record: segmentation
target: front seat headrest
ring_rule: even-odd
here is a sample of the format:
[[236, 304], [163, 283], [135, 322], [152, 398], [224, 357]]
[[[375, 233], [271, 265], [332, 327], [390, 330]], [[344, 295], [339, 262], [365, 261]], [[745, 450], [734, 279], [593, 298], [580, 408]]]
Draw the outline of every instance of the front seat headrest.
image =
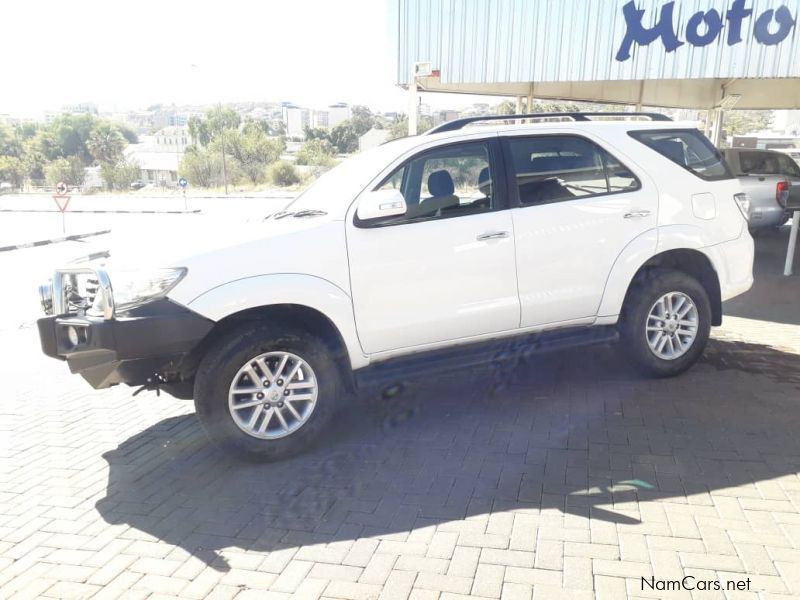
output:
[[434, 172], [429, 175], [427, 184], [428, 190], [433, 197], [454, 195], [454, 183], [448, 171], [444, 170], [440, 170]]

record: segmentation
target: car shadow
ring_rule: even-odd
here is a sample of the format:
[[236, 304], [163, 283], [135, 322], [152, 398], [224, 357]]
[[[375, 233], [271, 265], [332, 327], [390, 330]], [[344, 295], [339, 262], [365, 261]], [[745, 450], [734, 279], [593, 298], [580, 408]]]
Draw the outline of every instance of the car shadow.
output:
[[797, 301], [800, 296], [800, 245], [795, 250], [793, 276], [783, 276], [790, 228], [786, 225], [776, 230], [759, 231], [754, 237], [755, 255], [753, 272], [754, 276], [754, 284], [750, 290], [725, 302], [723, 306], [725, 315], [750, 319], [795, 325], [800, 325], [800, 306]]
[[319, 445], [294, 458], [271, 464], [247, 463], [227, 456], [208, 444], [193, 414], [168, 418], [133, 436], [103, 456], [109, 462], [108, 494], [95, 505], [106, 522], [127, 525], [184, 549], [221, 572], [230, 568], [219, 550], [230, 547], [267, 552], [285, 548], [370, 537], [402, 539], [413, 529], [507, 510], [554, 516], [575, 515], [612, 523], [639, 524], [641, 503], [663, 500], [683, 503], [715, 491], [797, 473], [800, 466], [800, 406], [796, 401], [800, 378], [800, 356], [758, 345], [712, 339], [704, 360], [677, 379], [640, 379], [610, 347], [587, 348], [517, 360], [492, 361], [490, 367], [429, 379], [401, 382], [388, 394], [352, 403], [341, 413]]

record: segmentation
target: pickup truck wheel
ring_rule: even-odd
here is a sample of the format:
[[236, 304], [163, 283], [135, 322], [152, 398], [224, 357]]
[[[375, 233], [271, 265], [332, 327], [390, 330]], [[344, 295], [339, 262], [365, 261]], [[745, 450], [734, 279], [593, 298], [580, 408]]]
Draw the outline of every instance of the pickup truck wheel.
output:
[[634, 285], [627, 300], [621, 328], [621, 339], [623, 347], [637, 368], [650, 376], [663, 377], [676, 375], [688, 369], [701, 355], [709, 338], [711, 318], [710, 302], [703, 286], [691, 276], [678, 271], [654, 271], [642, 276]]
[[288, 457], [311, 446], [324, 430], [334, 413], [339, 387], [339, 371], [331, 358], [329, 349], [322, 341], [307, 333], [269, 325], [253, 325], [233, 331], [220, 339], [201, 361], [195, 379], [195, 406], [200, 421], [211, 440], [225, 449], [249, 458], [272, 460]]

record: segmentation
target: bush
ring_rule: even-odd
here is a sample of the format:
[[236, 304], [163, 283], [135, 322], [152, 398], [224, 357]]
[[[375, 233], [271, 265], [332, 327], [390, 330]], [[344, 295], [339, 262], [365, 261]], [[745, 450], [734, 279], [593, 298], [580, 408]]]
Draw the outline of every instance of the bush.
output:
[[101, 172], [102, 178], [106, 186], [110, 190], [129, 190], [131, 184], [139, 179], [141, 175], [140, 169], [138, 165], [126, 160], [122, 160], [113, 165], [107, 164], [101, 165]]
[[[222, 186], [224, 182], [222, 158], [221, 153], [215, 150], [191, 146], [187, 148], [178, 170], [179, 176], [186, 177], [192, 186], [204, 188]], [[233, 185], [241, 178], [241, 173], [235, 161], [228, 155], [226, 167], [228, 184]]]
[[280, 161], [273, 163], [269, 170], [270, 179], [277, 185], [282, 186], [290, 186], [300, 182], [300, 178], [295, 167], [291, 163], [284, 161]]
[[316, 139], [311, 139], [305, 142], [296, 155], [296, 161], [298, 165], [321, 166], [329, 166], [333, 164], [334, 149], [332, 145], [328, 140]]

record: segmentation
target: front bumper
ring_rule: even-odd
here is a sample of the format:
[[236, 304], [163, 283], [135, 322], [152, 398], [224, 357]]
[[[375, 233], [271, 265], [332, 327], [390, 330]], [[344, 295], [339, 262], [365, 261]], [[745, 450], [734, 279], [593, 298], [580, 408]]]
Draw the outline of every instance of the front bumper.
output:
[[[182, 371], [186, 357], [213, 328], [213, 322], [167, 299], [160, 299], [110, 319], [72, 315], [51, 316], [37, 320], [42, 350], [46, 355], [66, 361], [72, 373], [79, 373], [95, 388], [104, 388], [120, 383], [142, 385], [156, 381], [155, 377], [167, 374], [177, 374]], [[74, 329], [73, 341], [70, 340], [69, 327]]]

